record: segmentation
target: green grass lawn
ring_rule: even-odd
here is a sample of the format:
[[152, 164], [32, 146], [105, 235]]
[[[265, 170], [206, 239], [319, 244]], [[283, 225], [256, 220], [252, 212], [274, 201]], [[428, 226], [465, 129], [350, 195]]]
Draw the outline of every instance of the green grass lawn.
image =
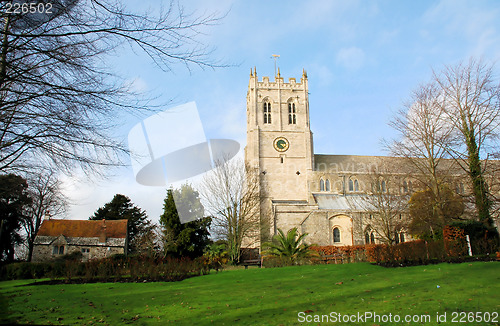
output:
[[[425, 323], [410, 322], [390, 323], [374, 320], [362, 322], [325, 322], [320, 324], [346, 325], [436, 325], [436, 313], [447, 314], [447, 325], [463, 324], [472, 325], [482, 324], [477, 322], [451, 323], [452, 314], [472, 312], [500, 313], [500, 264], [496, 262], [479, 262], [474, 263], [432, 265], [389, 269], [364, 263], [336, 265], [299, 266], [286, 268], [234, 270], [168, 283], [117, 283], [66, 285], [19, 286], [33, 281], [12, 281], [0, 283], [0, 312], [3, 322], [50, 324], [96, 324], [109, 325], [134, 324], [227, 325], [286, 325], [299, 324], [299, 312], [303, 316], [327, 315], [333, 312], [347, 315], [370, 312], [382, 315], [430, 315], [431, 322]], [[498, 325], [500, 320], [498, 316], [496, 322], [485, 324]]]

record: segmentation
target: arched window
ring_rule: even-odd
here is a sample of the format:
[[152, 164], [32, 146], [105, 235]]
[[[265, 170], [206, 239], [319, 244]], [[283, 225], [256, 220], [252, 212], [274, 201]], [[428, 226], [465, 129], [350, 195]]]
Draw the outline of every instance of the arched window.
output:
[[60, 255], [64, 254], [64, 246], [60, 246], [59, 249], [59, 253]]
[[328, 178], [325, 183], [325, 189], [326, 191], [330, 191], [330, 182]]
[[406, 194], [408, 193], [408, 183], [405, 181], [403, 181], [403, 193]]
[[404, 233], [403, 231], [396, 231], [395, 234], [395, 240], [396, 244], [405, 242], [405, 238]]
[[334, 243], [338, 243], [341, 242], [340, 237], [340, 231], [338, 227], [335, 227], [333, 230], [333, 239]]
[[323, 179], [320, 179], [320, 191], [325, 191], [325, 184]]
[[264, 120], [264, 124], [270, 124], [271, 122], [271, 103], [267, 102], [264, 102], [263, 105]]
[[349, 179], [348, 184], [348, 188], [350, 192], [354, 191], [354, 187], [353, 180], [351, 179]]
[[383, 180], [381, 183], [381, 191], [384, 193], [387, 191], [386, 184], [387, 183]]
[[413, 191], [413, 186], [411, 181], [409, 181], [408, 184], [409, 192], [412, 193]]
[[53, 250], [52, 254], [58, 254], [58, 250], [59, 250], [58, 246], [53, 246]]
[[358, 192], [359, 190], [359, 184], [357, 179], [355, 180], [354, 181], [354, 191]]
[[295, 103], [291, 102], [289, 102], [288, 105], [288, 116], [289, 124], [296, 124], [296, 112]]
[[[375, 240], [374, 237], [374, 232], [371, 226], [369, 224], [365, 229], [365, 244], [369, 244], [371, 243], [373, 244]], [[371, 215], [370, 216], [371, 218]]]

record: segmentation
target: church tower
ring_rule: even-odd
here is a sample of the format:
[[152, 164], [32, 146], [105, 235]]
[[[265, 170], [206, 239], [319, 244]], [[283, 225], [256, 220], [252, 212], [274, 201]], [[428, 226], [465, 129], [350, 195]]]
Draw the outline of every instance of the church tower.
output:
[[256, 68], [250, 74], [247, 96], [247, 144], [245, 150], [245, 161], [251, 168], [255, 168], [260, 176], [260, 188], [263, 199], [261, 206], [261, 216], [268, 216], [270, 220], [270, 231], [271, 235], [276, 232], [276, 215], [273, 211], [275, 203], [285, 202], [290, 203], [305, 203], [309, 200], [308, 179], [312, 172], [314, 160], [312, 134], [310, 128], [307, 74], [304, 70], [299, 84], [295, 78], [290, 78], [287, 84], [280, 75], [279, 68], [274, 81], [270, 81], [268, 77], [263, 77], [262, 82], [258, 80]]

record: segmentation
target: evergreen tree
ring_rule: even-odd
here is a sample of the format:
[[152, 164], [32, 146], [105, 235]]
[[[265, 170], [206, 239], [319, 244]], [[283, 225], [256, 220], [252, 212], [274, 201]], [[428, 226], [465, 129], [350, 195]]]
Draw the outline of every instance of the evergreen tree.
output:
[[26, 205], [31, 204], [31, 200], [28, 194], [28, 186], [27, 181], [23, 178], [12, 173], [7, 175], [0, 175], [0, 260], [14, 261], [14, 247], [22, 242], [22, 238], [19, 232], [25, 217], [24, 212]]
[[178, 210], [183, 211], [183, 218], [199, 216], [203, 216], [204, 212], [204, 208], [200, 200], [198, 192], [193, 189], [190, 185], [184, 184], [180, 189], [167, 189], [167, 196], [164, 201], [164, 212], [160, 217], [160, 223], [162, 227], [165, 238], [165, 245], [164, 249], [166, 254], [175, 257], [188, 257], [193, 258], [202, 256], [205, 248], [210, 242], [208, 229], [211, 223], [211, 218], [206, 217], [182, 224], [179, 217]]
[[139, 238], [150, 229], [151, 225], [150, 221], [147, 218], [146, 212], [133, 204], [131, 200], [126, 196], [120, 194], [116, 194], [113, 199], [102, 207], [97, 209], [93, 216], [88, 219], [93, 220], [100, 220], [104, 219], [109, 220], [113, 220], [128, 219], [129, 252], [135, 252], [135, 240]]

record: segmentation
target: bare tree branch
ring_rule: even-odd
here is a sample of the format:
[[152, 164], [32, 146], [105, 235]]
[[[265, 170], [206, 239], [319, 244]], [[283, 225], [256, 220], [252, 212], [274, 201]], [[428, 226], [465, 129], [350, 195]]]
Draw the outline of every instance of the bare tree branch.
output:
[[394, 175], [390, 172], [397, 170], [386, 161], [381, 160], [377, 165], [377, 168], [369, 171], [368, 179], [370, 190], [367, 189], [366, 194], [346, 197], [346, 198], [353, 211], [362, 211], [370, 213], [369, 226], [377, 235], [378, 240], [391, 245], [397, 243], [400, 239], [400, 234], [405, 233], [409, 222], [407, 216], [409, 197], [409, 193], [399, 193], [401, 175]]
[[212, 223], [212, 227], [219, 236], [228, 242], [228, 249], [231, 261], [238, 262], [242, 245], [246, 240], [246, 245], [251, 245], [255, 242], [259, 241], [260, 217], [260, 193], [258, 179], [258, 174], [247, 166], [240, 160], [235, 159], [233, 160], [223, 160], [216, 163], [217, 167], [208, 174], [204, 179], [200, 190], [206, 210], [213, 216]]
[[0, 3], [0, 36], [0, 171], [28, 170], [35, 166], [49, 166], [66, 172], [77, 165], [87, 172], [98, 172], [101, 167], [121, 165], [127, 149], [123, 143], [114, 139], [110, 135], [118, 120], [117, 116], [123, 112], [136, 112], [144, 109], [148, 102], [148, 98], [132, 91], [131, 85], [126, 83], [109, 68], [109, 59], [125, 46], [138, 53], [144, 53], [163, 71], [171, 71], [176, 63], [180, 63], [189, 69], [194, 66], [205, 68], [212, 68], [225, 66], [210, 59], [211, 50], [199, 40], [205, 28], [218, 23], [223, 16], [215, 14], [201, 15], [189, 14], [174, 0], [166, 8], [160, 7], [140, 13], [131, 12], [120, 1], [108, 0], [54, 0], [54, 14], [21, 14], [5, 13], [9, 1]]
[[65, 213], [67, 206], [67, 198], [61, 192], [60, 183], [53, 171], [40, 171], [39, 173], [30, 175], [28, 179], [28, 190], [29, 196], [32, 200], [31, 204], [26, 207], [25, 218], [22, 222], [23, 227], [26, 234], [26, 245], [28, 249], [27, 260], [31, 261], [34, 241], [37, 233], [45, 216], [57, 216]]
[[487, 159], [491, 153], [498, 153], [500, 136], [500, 83], [494, 78], [494, 65], [489, 65], [471, 58], [468, 63], [461, 63], [454, 66], [447, 66], [440, 72], [434, 74], [435, 80], [440, 87], [444, 101], [445, 112], [455, 133], [457, 141], [447, 149], [450, 155], [454, 158], [455, 162], [463, 167], [470, 179], [478, 218], [488, 226], [492, 226], [491, 210], [493, 205], [492, 198], [485, 180], [485, 172], [490, 164]]

